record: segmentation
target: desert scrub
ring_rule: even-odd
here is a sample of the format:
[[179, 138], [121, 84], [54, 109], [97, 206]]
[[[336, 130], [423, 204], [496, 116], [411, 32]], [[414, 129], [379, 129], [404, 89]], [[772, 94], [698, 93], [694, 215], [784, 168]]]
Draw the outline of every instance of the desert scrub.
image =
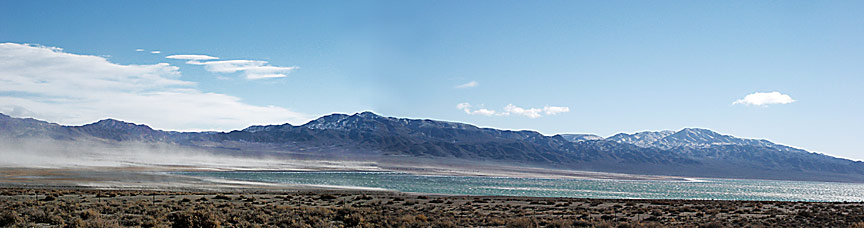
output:
[[509, 220], [505, 226], [505, 227], [510, 228], [535, 228], [539, 227], [539, 226], [538, 222], [534, 219], [533, 218], [521, 217], [522, 218], [517, 218]]
[[228, 196], [221, 194], [217, 195], [212, 199], [219, 200], [232, 200], [232, 198]]
[[[47, 190], [0, 190], [0, 215], [0, 225], [8, 227], [29, 227], [40, 226], [63, 227], [221, 227], [470, 227], [698, 227], [719, 224], [731, 227], [847, 227], [864, 220], [864, 203], [805, 203], [759, 202], [761, 210], [754, 210], [755, 203], [730, 201], [619, 200], [538, 198], [506, 198], [467, 196], [429, 196], [425, 198], [395, 193], [374, 193], [364, 192], [351, 195], [327, 193], [255, 193], [251, 192], [229, 193], [232, 197], [224, 199], [213, 193], [153, 192], [102, 192], [94, 190], [83, 190], [79, 192], [65, 192], [54, 201], [44, 201], [34, 196], [59, 195]], [[712, 216], [712, 210], [719, 214], [721, 209], [748, 212]], [[92, 198], [96, 194], [108, 195], [113, 193], [117, 196], [108, 198]], [[687, 211], [705, 212], [701, 216]], [[245, 201], [254, 197], [253, 203]], [[208, 200], [199, 200], [206, 195]], [[346, 202], [342, 206], [336, 202]], [[403, 206], [406, 202], [413, 206]]]
[[41, 208], [43, 209], [30, 210], [26, 211], [27, 216], [29, 222], [48, 224], [52, 225], [61, 226], [65, 225], [65, 220], [61, 216], [57, 215], [58, 213], [54, 213], [50, 212], [48, 208]]
[[171, 214], [170, 219], [172, 223], [172, 228], [216, 228], [221, 227], [221, 223], [217, 215], [209, 211], [183, 211]]
[[87, 228], [117, 228], [121, 227], [117, 221], [115, 220], [111, 220], [100, 218], [93, 218], [95, 219], [90, 219], [85, 221], [82, 227]]
[[25, 222], [22, 218], [18, 216], [16, 211], [3, 211], [5, 212], [0, 212], [0, 227], [9, 227]]

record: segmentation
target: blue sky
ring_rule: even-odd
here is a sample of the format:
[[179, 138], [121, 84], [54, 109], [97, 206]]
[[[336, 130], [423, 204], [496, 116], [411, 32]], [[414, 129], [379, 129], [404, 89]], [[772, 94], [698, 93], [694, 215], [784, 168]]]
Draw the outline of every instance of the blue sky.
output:
[[[621, 132], [699, 127], [743, 137], [760, 138], [841, 157], [864, 159], [859, 131], [864, 127], [864, 63], [864, 7], [861, 1], [371, 1], [192, 1], [168, 2], [58, 1], [1, 1], [0, 6], [0, 43], [8, 43], [0, 76], [8, 75], [0, 90], [0, 111], [69, 124], [80, 124], [108, 117], [150, 124], [156, 128], [176, 130], [220, 130], [241, 128], [247, 125], [286, 122], [297, 123], [332, 112], [349, 113], [370, 110], [386, 116], [439, 119], [505, 129], [531, 129], [546, 133], [593, 133], [606, 136]], [[206, 61], [240, 60], [249, 65], [217, 65], [193, 64], [166, 56], [195, 54], [220, 58]], [[752, 98], [774, 104], [732, 104], [750, 94], [776, 92], [786, 97]], [[23, 72], [21, 65], [30, 68], [47, 65], [64, 66], [56, 71]], [[249, 80], [250, 74], [286, 76]], [[34, 79], [26, 83], [10, 79], [14, 77]], [[457, 87], [474, 81], [474, 86]]]

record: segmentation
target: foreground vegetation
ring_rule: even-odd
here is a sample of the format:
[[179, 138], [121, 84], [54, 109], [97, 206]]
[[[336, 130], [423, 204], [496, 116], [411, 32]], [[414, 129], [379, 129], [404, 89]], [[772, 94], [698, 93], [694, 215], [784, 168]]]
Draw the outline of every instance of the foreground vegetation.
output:
[[305, 192], [236, 192], [232, 193], [87, 190], [17, 189], [0, 189], [0, 227], [289, 227], [705, 227], [864, 227], [864, 203], [809, 203], [787, 202], [706, 201], [666, 200], [620, 200], [508, 197], [444, 196], [411, 195], [386, 192], [313, 191]]

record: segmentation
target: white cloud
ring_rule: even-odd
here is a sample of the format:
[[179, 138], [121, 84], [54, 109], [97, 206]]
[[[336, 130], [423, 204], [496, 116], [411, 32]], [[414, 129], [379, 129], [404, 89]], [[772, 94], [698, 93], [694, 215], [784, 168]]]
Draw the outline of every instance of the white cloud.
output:
[[475, 81], [470, 81], [470, 82], [463, 84], [455, 86], [455, 88], [470, 88], [475, 87], [479, 85], [479, 83]]
[[544, 106], [543, 111], [546, 115], [555, 115], [555, 114], [568, 112], [571, 110], [567, 107], [548, 106]]
[[228, 73], [243, 72], [246, 78], [251, 80], [258, 79], [287, 77], [288, 73], [299, 68], [295, 66], [287, 67], [281, 67], [269, 65], [267, 61], [253, 60], [236, 60], [202, 61], [191, 60], [186, 63], [188, 64], [199, 65], [203, 65], [207, 71], [218, 73]]
[[274, 106], [257, 106], [244, 103], [240, 98], [224, 94], [203, 92], [195, 88], [195, 83], [180, 79], [179, 68], [165, 63], [146, 65], [125, 65], [113, 63], [102, 57], [65, 53], [59, 48], [10, 43], [0, 43], [0, 110], [21, 117], [33, 117], [63, 124], [81, 125], [107, 117], [147, 124], [159, 129], [176, 130], [219, 130], [240, 129], [253, 124], [300, 123], [308, 120], [310, 116]]
[[496, 112], [495, 111], [482, 108], [475, 110], [471, 111], [471, 105], [468, 103], [459, 103], [461, 104], [457, 104], [457, 109], [463, 110], [466, 114], [473, 115], [478, 115], [491, 116], [496, 114]]
[[171, 59], [188, 60], [187, 64], [204, 66], [206, 71], [217, 73], [229, 73], [242, 72], [245, 77], [250, 80], [272, 78], [276, 78], [287, 77], [288, 73], [299, 68], [295, 66], [287, 67], [281, 67], [269, 65], [267, 61], [253, 60], [222, 60], [214, 61], [220, 58], [218, 57], [196, 54], [186, 54], [182, 55], [172, 55], [165, 57]]
[[150, 53], [157, 54], [161, 53], [161, 51], [157, 51], [159, 50], [155, 51], [151, 51]]
[[210, 56], [206, 55], [202, 55], [190, 54], [188, 55], [171, 55], [164, 58], [166, 58], [170, 59], [189, 60], [194, 60], [198, 61], [205, 60], [211, 60], [220, 59], [217, 57]]
[[457, 109], [463, 110], [466, 114], [473, 115], [496, 116], [508, 116], [512, 114], [517, 115], [525, 116], [533, 119], [538, 118], [543, 116], [543, 114], [548, 115], [553, 115], [571, 111], [568, 107], [549, 106], [545, 106], [542, 108], [523, 108], [510, 104], [504, 107], [503, 111], [499, 112], [483, 108], [472, 110], [471, 108], [471, 104], [467, 103], [461, 103], [457, 105]]
[[796, 101], [788, 95], [784, 94], [774, 91], [776, 92], [758, 92], [747, 95], [742, 99], [736, 100], [732, 105], [740, 104], [760, 106], [765, 106], [771, 104], [788, 104]]
[[542, 109], [536, 108], [530, 108], [526, 109], [524, 108], [518, 107], [512, 104], [508, 104], [508, 105], [504, 107], [504, 113], [508, 114], [508, 115], [512, 113], [513, 114], [526, 116], [530, 118], [536, 118], [541, 117], [541, 115]]
[[146, 50], [142, 49], [137, 49], [134, 51], [138, 52], [142, 52]]

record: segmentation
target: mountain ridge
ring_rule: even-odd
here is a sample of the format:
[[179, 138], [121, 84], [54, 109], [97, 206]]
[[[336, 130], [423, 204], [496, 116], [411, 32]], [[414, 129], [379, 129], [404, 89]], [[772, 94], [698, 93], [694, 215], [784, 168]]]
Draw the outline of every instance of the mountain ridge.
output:
[[631, 134], [619, 133], [605, 139], [623, 143], [628, 143], [643, 147], [652, 147], [665, 149], [669, 149], [677, 147], [703, 147], [713, 145], [723, 145], [727, 144], [734, 145], [750, 145], [766, 147], [789, 147], [789, 146], [777, 144], [765, 139], [755, 139], [741, 138], [730, 135], [725, 135], [708, 129], [700, 128], [684, 128], [677, 131], [668, 130], [654, 131], [644, 131]]
[[718, 133], [706, 129], [686, 128], [678, 131], [640, 132], [632, 134], [620, 133], [605, 139], [595, 135], [559, 135], [547, 136], [535, 131], [519, 131], [484, 128], [464, 123], [419, 119], [387, 117], [368, 112], [350, 114], [330, 114], [297, 126], [289, 124], [273, 125], [255, 125], [239, 130], [224, 132], [179, 132], [155, 130], [146, 125], [108, 119], [80, 126], [65, 126], [37, 120], [0, 116], [0, 136], [7, 139], [40, 137], [54, 140], [95, 141], [117, 144], [145, 142], [177, 145], [202, 150], [241, 156], [270, 156], [292, 158], [345, 159], [397, 162], [401, 159], [424, 159], [432, 162], [454, 160], [470, 162], [491, 162], [512, 165], [577, 170], [640, 174], [706, 177], [864, 182], [864, 164], [772, 143], [766, 140], [744, 139]]

